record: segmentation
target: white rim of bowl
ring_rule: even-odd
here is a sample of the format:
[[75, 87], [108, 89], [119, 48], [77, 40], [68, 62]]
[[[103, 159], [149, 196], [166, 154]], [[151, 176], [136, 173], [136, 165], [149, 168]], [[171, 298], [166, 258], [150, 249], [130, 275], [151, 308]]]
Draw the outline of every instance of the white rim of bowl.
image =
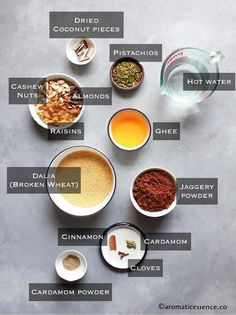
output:
[[[55, 261], [55, 268], [58, 276], [63, 279], [67, 281], [71, 282], [79, 280], [83, 278], [87, 271], [87, 266], [88, 266], [86, 257], [80, 252], [76, 250], [66, 250], [62, 252], [57, 256], [57, 257]], [[60, 274], [59, 273], [58, 268], [58, 264], [60, 260], [63, 255], [67, 254], [72, 253], [70, 254], [74, 253], [77, 257], [78, 256], [83, 259], [85, 267], [85, 270], [82, 276], [73, 280], [67, 279], [69, 278], [64, 277]]]
[[[82, 38], [72, 38], [67, 42], [66, 49], [66, 55], [68, 60], [72, 63], [76, 65], [85, 65], [91, 62], [94, 58], [96, 54], [96, 45], [94, 41], [90, 38], [86, 38], [80, 37]], [[82, 39], [86, 40], [91, 43], [91, 46], [94, 50], [93, 54], [91, 56], [88, 60], [82, 61], [78, 61], [71, 59], [67, 51], [72, 49], [70, 45], [75, 39]]]
[[[122, 109], [114, 113], [111, 117], [108, 123], [108, 134], [111, 141], [116, 147], [125, 151], [134, 151], [139, 149], [143, 147], [149, 141], [151, 134], [151, 124], [147, 116], [141, 111], [136, 109], [130, 108], [124, 108], [126, 109]], [[143, 116], [146, 120], [148, 124], [148, 134], [144, 141], [138, 146], [132, 148], [120, 145], [119, 143], [115, 141], [112, 135], [111, 128], [112, 121], [115, 116], [121, 112], [125, 112], [123, 111], [133, 111], [137, 112]]]
[[[54, 200], [61, 194], [56, 194], [50, 193], [47, 189], [49, 197], [52, 201], [58, 208], [64, 212], [74, 216], [80, 217], [84, 217], [96, 214], [106, 207], [109, 204], [113, 197], [116, 189], [116, 174], [115, 169], [112, 163], [104, 153], [93, 147], [89, 146], [82, 145], [80, 146], [72, 146], [65, 149], [61, 151], [53, 158], [48, 167], [48, 172], [51, 167], [57, 167], [63, 158], [69, 154], [77, 151], [86, 150], [91, 151], [99, 155], [103, 159], [107, 162], [107, 164], [111, 170], [113, 178], [113, 185], [110, 193], [104, 200], [101, 204], [95, 206], [90, 208], [86, 208], [78, 207], [70, 203], [60, 195], [60, 199], [62, 204], [58, 205], [58, 201]], [[60, 159], [54, 166], [53, 164], [56, 159]], [[68, 151], [68, 154], [64, 155], [67, 151]], [[61, 160], [59, 156], [63, 156]]]
[[[48, 79], [50, 79], [50, 77], [55, 77], [59, 79], [61, 78], [62, 79], [70, 81], [83, 91], [83, 89], [81, 85], [78, 80], [77, 80], [73, 77], [69, 75], [61, 73], [52, 73], [42, 77]], [[45, 129], [49, 129], [47, 124], [44, 123], [39, 116], [36, 111], [36, 105], [32, 104], [30, 104], [28, 105], [30, 113], [34, 121], [39, 125]], [[57, 126], [56, 126], [52, 128], [59, 129], [64, 129], [70, 127], [79, 121], [83, 114], [85, 105], [83, 104], [82, 108], [79, 115], [76, 118], [73, 122], [67, 125]]]
[[140, 175], [148, 171], [155, 170], [163, 171], [170, 175], [174, 181], [176, 185], [176, 189], [177, 187], [177, 181], [175, 175], [168, 170], [162, 167], [151, 167], [142, 170], [136, 175], [132, 182], [130, 186], [130, 198], [133, 205], [137, 211], [144, 215], [148, 217], [161, 217], [169, 213], [176, 207], [177, 201], [177, 190], [176, 193], [175, 198], [174, 200], [168, 209], [157, 211], [152, 212], [144, 210], [139, 206], [135, 199], [133, 195], [133, 189], [135, 181]]

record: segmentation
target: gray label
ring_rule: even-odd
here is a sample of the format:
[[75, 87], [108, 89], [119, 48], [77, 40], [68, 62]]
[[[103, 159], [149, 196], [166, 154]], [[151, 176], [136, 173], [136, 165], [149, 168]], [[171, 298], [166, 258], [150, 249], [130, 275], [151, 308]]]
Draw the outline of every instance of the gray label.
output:
[[9, 78], [9, 104], [34, 104], [36, 103], [39, 96], [39, 92], [46, 94], [45, 93], [45, 87], [44, 89], [45, 78], [33, 77], [35, 78]]
[[[46, 95], [45, 85], [46, 78], [9, 78], [9, 104], [45, 104], [49, 101], [46, 97], [42, 99], [42, 95]], [[79, 90], [73, 96], [74, 99], [83, 100], [84, 105], [112, 105], [112, 87], [84, 87]]]
[[84, 140], [84, 124], [83, 122], [79, 122], [75, 124], [74, 124], [70, 127], [62, 129], [63, 128], [54, 128], [53, 126], [49, 126], [47, 133], [48, 140]]
[[123, 57], [132, 57], [140, 61], [145, 62], [158, 62], [162, 61], [162, 45], [160, 44], [110, 44], [110, 61], [115, 61]]
[[178, 194], [177, 203], [180, 204], [218, 204], [218, 179], [216, 178], [177, 178]]
[[191, 233], [149, 233], [147, 234], [146, 235], [145, 244], [147, 244], [149, 250], [191, 250]]
[[128, 271], [128, 277], [163, 277], [163, 260], [161, 259], [151, 259], [143, 260], [139, 265], [138, 262], [140, 261], [133, 259], [129, 259], [128, 262], [128, 267], [130, 268]]
[[65, 193], [76, 194], [80, 193], [81, 187], [81, 171], [79, 167], [75, 168], [69, 167], [57, 167], [59, 168], [50, 167], [49, 169], [46, 167], [7, 167], [7, 194], [29, 194], [60, 193]]
[[99, 228], [59, 228], [58, 231], [58, 245], [61, 246], [98, 246], [103, 238], [103, 233], [105, 229]]
[[235, 73], [219, 73], [221, 74], [215, 73], [184, 73], [183, 78], [183, 90], [186, 91], [195, 91], [193, 90], [202, 91], [215, 91], [213, 90], [234, 91], [235, 89]]
[[154, 122], [153, 125], [153, 140], [180, 140], [180, 123], [178, 122]]
[[88, 283], [90, 284], [83, 283], [79, 284], [75, 283], [30, 283], [29, 286], [29, 301], [112, 301], [112, 283]]
[[110, 87], [86, 87], [82, 89], [83, 94], [81, 97], [83, 98], [85, 106], [86, 105], [112, 105], [112, 88]]
[[50, 29], [49, 34], [50, 38], [74, 38], [79, 37], [102, 38], [124, 38], [124, 12], [91, 12], [49, 12], [49, 27]]

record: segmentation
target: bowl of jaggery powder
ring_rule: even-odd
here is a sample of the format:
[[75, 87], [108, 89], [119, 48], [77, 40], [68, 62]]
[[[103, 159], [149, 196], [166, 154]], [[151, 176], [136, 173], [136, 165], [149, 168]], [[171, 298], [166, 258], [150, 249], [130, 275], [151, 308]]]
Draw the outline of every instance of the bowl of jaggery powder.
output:
[[131, 185], [130, 190], [130, 198], [132, 203], [136, 209], [138, 211], [142, 214], [149, 217], [160, 217], [165, 215], [170, 212], [175, 208], [176, 204], [177, 186], [175, 177], [172, 173], [165, 169], [161, 168], [150, 168], [142, 171], [135, 177]]

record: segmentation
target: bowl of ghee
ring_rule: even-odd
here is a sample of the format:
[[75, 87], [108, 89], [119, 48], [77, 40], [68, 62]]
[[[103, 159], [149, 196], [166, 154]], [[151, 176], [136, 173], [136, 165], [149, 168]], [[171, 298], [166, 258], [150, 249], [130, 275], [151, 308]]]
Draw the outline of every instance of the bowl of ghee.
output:
[[134, 109], [129, 108], [118, 111], [111, 118], [108, 124], [108, 131], [109, 137], [114, 145], [121, 149], [128, 151], [136, 150], [142, 147], [146, 144], [150, 137], [151, 131], [151, 125], [148, 118], [141, 111]]

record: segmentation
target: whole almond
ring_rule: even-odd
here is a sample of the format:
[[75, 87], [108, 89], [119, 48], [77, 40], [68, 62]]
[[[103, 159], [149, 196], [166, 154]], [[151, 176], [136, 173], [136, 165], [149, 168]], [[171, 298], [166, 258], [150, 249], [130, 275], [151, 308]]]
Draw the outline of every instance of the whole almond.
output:
[[56, 91], [60, 88], [59, 87], [58, 83], [55, 83], [51, 84], [52, 89], [55, 91]]
[[58, 92], [54, 91], [48, 96], [50, 99], [53, 98], [58, 94], [56, 93]]
[[61, 79], [62, 80], [58, 80], [57, 82], [60, 86], [61, 85], [65, 83], [65, 81]]

